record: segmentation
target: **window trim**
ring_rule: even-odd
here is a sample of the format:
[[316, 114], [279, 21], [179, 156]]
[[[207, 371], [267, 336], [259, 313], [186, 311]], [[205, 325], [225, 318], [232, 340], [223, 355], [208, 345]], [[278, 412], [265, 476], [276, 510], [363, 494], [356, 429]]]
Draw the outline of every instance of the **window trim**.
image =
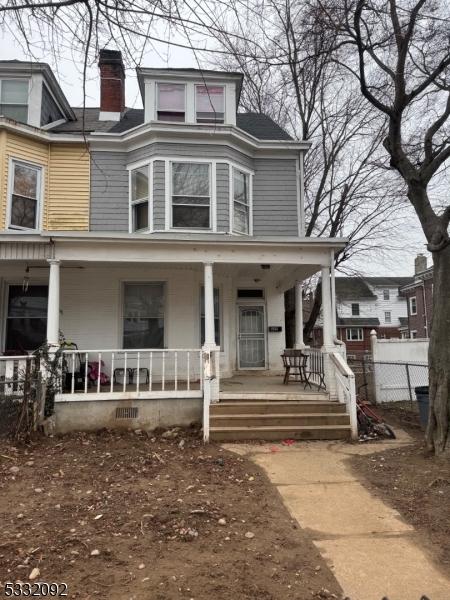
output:
[[[363, 328], [359, 327], [349, 327], [347, 328], [346, 329], [346, 341], [351, 342], [357, 342], [364, 341], [364, 332]], [[357, 331], [361, 334], [360, 336], [358, 332], [358, 339], [353, 339], [349, 336], [349, 332], [353, 330]]]
[[[392, 311], [384, 311], [384, 322], [387, 324], [392, 324]], [[389, 319], [388, 320], [387, 315], [389, 315]]]
[[[217, 232], [216, 196], [217, 192], [216, 173], [216, 166], [218, 161], [209, 159], [176, 157], [164, 158], [165, 166], [165, 230], [176, 232]], [[194, 227], [190, 228], [173, 227], [173, 213], [172, 194], [173, 188], [172, 165], [174, 163], [208, 164], [209, 168], [210, 214], [210, 226], [207, 228]]]
[[[26, 124], [30, 123], [29, 122], [30, 108], [30, 77], [13, 77], [7, 76], [5, 77], [0, 77], [0, 106], [2, 104], [15, 106], [16, 105], [23, 106], [27, 106], [27, 115]], [[27, 104], [9, 103], [3, 103], [1, 100], [2, 89], [2, 85], [3, 81], [19, 81], [27, 83]], [[9, 116], [4, 118], [10, 118]]]
[[[230, 234], [234, 235], [253, 236], [253, 180], [254, 172], [242, 166], [230, 162], [229, 165], [229, 230]], [[241, 172], [248, 176], [248, 196], [249, 194], [248, 203], [249, 218], [248, 227], [248, 233], [235, 231], [234, 226], [234, 169]]]
[[[222, 285], [214, 285], [214, 290], [218, 290], [219, 298], [219, 311], [218, 315], [219, 325], [219, 338], [220, 344], [217, 345], [222, 353], [224, 352], [224, 339], [223, 316], [223, 308], [222, 289]], [[202, 342], [201, 332], [202, 318], [205, 318], [201, 311], [202, 305], [202, 293], [204, 296], [204, 285], [205, 284], [201, 283], [199, 288], [198, 305], [198, 315], [199, 320], [198, 325], [198, 336], [200, 347], [204, 345]], [[217, 317], [214, 314], [214, 323]]]
[[383, 292], [383, 300], [385, 301], [389, 301], [390, 299], [390, 290], [388, 288], [384, 288], [382, 294]]
[[[187, 84], [179, 81], [169, 81], [161, 80], [155, 82], [155, 120], [159, 122], [166, 123], [187, 123], [187, 103], [188, 99], [187, 94]], [[184, 111], [169, 111], [175, 113], [184, 114], [184, 121], [168, 121], [158, 118], [158, 114], [160, 110], [159, 101], [159, 84], [178, 85], [182, 85], [184, 88]]]
[[[410, 315], [413, 316], [417, 315], [417, 298], [416, 296], [413, 296], [409, 297], [409, 305]], [[414, 300], [415, 305], [415, 309], [413, 313], [412, 305], [412, 301]]]
[[[129, 218], [128, 216], [129, 224], [129, 233], [147, 233], [153, 231], [153, 160], [147, 160], [143, 162], [128, 166], [128, 190]], [[147, 199], [132, 200], [132, 172], [145, 167], [148, 167], [148, 194]], [[133, 230], [133, 206], [144, 202], [148, 202], [148, 227], [145, 229]]]
[[[226, 123], [227, 108], [226, 101], [226, 85], [218, 83], [219, 84], [210, 83], [207, 82], [203, 83], [194, 83], [194, 97], [193, 101], [194, 111], [194, 123], [202, 125], [225, 125]], [[198, 121], [197, 116], [197, 88], [200, 87], [218, 87], [222, 88], [223, 92], [223, 99], [224, 105], [223, 116], [223, 122], [213, 120], [208, 122], [202, 121]], [[213, 115], [216, 113], [212, 112], [210, 113]]]
[[125, 284], [162, 284], [164, 291], [164, 300], [163, 304], [164, 318], [163, 348], [157, 350], [167, 349], [167, 341], [169, 337], [168, 331], [170, 322], [169, 318], [168, 307], [169, 284], [167, 280], [159, 278], [152, 278], [144, 280], [141, 278], [134, 279], [128, 278], [118, 280], [120, 284], [119, 300], [120, 302], [118, 314], [119, 318], [118, 337], [118, 343], [117, 348], [124, 350], [133, 350], [131, 349], [123, 349], [125, 311]]
[[[22, 280], [14, 277], [3, 282], [3, 284], [0, 283], [0, 301], [3, 300], [3, 305], [0, 311], [0, 348], [3, 353], [6, 348], [7, 326], [9, 298], [9, 293], [10, 287], [18, 286], [22, 286], [23, 282]], [[29, 286], [30, 287], [37, 286], [48, 287], [48, 278], [47, 280], [38, 275]]]
[[[31, 161], [25, 161], [19, 158], [14, 157], [10, 157], [8, 163], [8, 177], [7, 192], [6, 215], [6, 223], [7, 229], [17, 231], [29, 231], [38, 232], [42, 230], [42, 208], [44, 204], [44, 193], [45, 171], [45, 166]], [[12, 206], [12, 198], [14, 186], [14, 181], [15, 165], [17, 164], [29, 168], [37, 170], [38, 174], [36, 190], [37, 195], [36, 202], [36, 222], [34, 228], [27, 228], [11, 224]]]

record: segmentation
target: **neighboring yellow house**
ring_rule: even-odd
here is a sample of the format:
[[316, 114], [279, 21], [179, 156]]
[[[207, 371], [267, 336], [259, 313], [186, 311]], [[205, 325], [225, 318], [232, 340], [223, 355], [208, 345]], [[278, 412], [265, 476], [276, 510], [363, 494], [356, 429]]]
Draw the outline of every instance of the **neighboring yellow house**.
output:
[[16, 229], [62, 231], [89, 231], [90, 167], [90, 157], [86, 144], [54, 141], [50, 133], [24, 125], [16, 124], [6, 119], [0, 118], [0, 229]]

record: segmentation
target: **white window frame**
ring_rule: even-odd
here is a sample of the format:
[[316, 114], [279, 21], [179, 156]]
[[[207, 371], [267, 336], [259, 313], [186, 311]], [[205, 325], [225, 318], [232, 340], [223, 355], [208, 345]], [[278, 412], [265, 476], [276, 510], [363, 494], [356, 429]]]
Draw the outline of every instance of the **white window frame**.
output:
[[[409, 298], [410, 315], [415, 316], [413, 315], [417, 315], [417, 297], [415, 296], [413, 296]], [[413, 300], [415, 305], [414, 312], [413, 310]]]
[[385, 323], [390, 324], [392, 323], [392, 311], [385, 311], [384, 314], [384, 319]]
[[[2, 94], [2, 83], [5, 81], [15, 81], [26, 82], [28, 87], [27, 88], [27, 104], [26, 102], [27, 110], [27, 116], [26, 123], [29, 124], [30, 102], [30, 78], [21, 78], [9, 77], [0, 77], [0, 105], [4, 104], [5, 105], [18, 105], [18, 103], [6, 103], [2, 102], [1, 98]], [[19, 106], [26, 106], [23, 104]], [[9, 116], [5, 118], [10, 118]]]
[[[346, 341], [352, 342], [363, 341], [364, 341], [364, 333], [363, 328], [357, 327], [349, 327], [347, 328], [346, 329]], [[350, 332], [352, 331], [357, 331], [358, 335], [357, 339], [352, 339]]]
[[390, 300], [390, 290], [386, 288], [387, 289], [383, 289], [383, 300], [388, 301]]
[[[254, 172], [244, 167], [233, 163], [229, 163], [229, 232], [234, 235], [242, 235], [253, 236], [253, 180]], [[234, 169], [243, 173], [248, 177], [248, 220], [249, 218], [248, 227], [248, 233], [240, 232], [234, 230], [234, 176]]]
[[169, 338], [169, 324], [170, 326], [168, 307], [168, 302], [169, 290], [168, 281], [160, 278], [154, 278], [142, 280], [141, 278], [132, 279], [128, 278], [120, 280], [120, 290], [119, 299], [120, 303], [119, 318], [120, 319], [119, 326], [117, 330], [118, 335], [117, 344], [117, 348], [123, 349], [123, 343], [125, 330], [124, 326], [125, 314], [125, 286], [128, 284], [140, 284], [144, 285], [149, 284], [162, 284], [164, 291], [164, 301], [163, 305], [164, 317], [163, 349], [167, 349], [167, 341]]
[[[212, 82], [208, 82], [204, 83], [194, 83], [194, 103], [193, 101], [194, 108], [194, 119], [195, 123], [202, 125], [224, 125], [226, 122], [227, 109], [226, 98], [226, 86], [223, 84], [216, 84]], [[224, 116], [222, 122], [211, 120], [210, 122], [198, 121], [197, 116], [197, 87], [206, 87], [218, 87], [222, 88], [223, 92], [224, 108], [223, 112]], [[214, 115], [215, 113], [211, 111], [211, 115]]]
[[[187, 91], [187, 84], [179, 81], [156, 81], [155, 84], [155, 120], [166, 123], [173, 123], [178, 124], [187, 122], [187, 106], [188, 102]], [[164, 109], [160, 109], [159, 102], [159, 85], [165, 85], [163, 84], [174, 85], [182, 85], [184, 88], [184, 111], [171, 111], [169, 112], [179, 112], [180, 114], [183, 112], [184, 116], [184, 121], [167, 121], [158, 118], [158, 112]]]
[[[16, 231], [42, 231], [42, 211], [44, 191], [45, 172], [45, 168], [43, 165], [13, 157], [10, 157], [8, 165], [8, 184], [7, 199], [6, 220], [7, 228]], [[27, 228], [11, 224], [12, 204], [12, 198], [14, 187], [14, 181], [15, 165], [17, 164], [38, 171], [36, 191], [37, 195], [36, 202], [36, 222], [34, 228]]]
[[[216, 175], [216, 171], [217, 161], [208, 159], [177, 157], [165, 158], [165, 189], [166, 203], [165, 230], [177, 232], [217, 232], [216, 196], [217, 192]], [[210, 219], [209, 228], [187, 228], [173, 227], [172, 194], [173, 188], [172, 165], [174, 163], [209, 164]]]
[[[152, 194], [153, 186], [153, 160], [147, 160], [140, 163], [136, 163], [127, 167], [128, 168], [129, 206], [129, 233], [145, 233], [153, 230], [153, 192]], [[135, 200], [132, 199], [132, 172], [138, 169], [142, 169], [144, 167], [148, 167], [148, 195], [147, 200], [143, 199]], [[148, 202], [148, 229], [134, 230], [133, 227], [133, 206], [144, 202]]]
[[[351, 315], [354, 316], [360, 316], [360, 303], [356, 302], [352, 302], [350, 307], [351, 311]], [[356, 306], [357, 306], [357, 312], [353, 312], [353, 307]]]

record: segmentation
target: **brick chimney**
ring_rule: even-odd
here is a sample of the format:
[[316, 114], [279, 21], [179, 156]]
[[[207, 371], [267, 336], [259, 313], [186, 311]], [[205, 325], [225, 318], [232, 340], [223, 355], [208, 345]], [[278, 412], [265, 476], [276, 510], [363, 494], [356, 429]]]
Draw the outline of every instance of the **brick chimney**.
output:
[[102, 49], [100, 52], [98, 65], [100, 72], [100, 109], [99, 120], [114, 120], [119, 121], [125, 108], [125, 72], [121, 52], [116, 50]]
[[426, 270], [427, 268], [427, 258], [426, 256], [422, 254], [418, 254], [416, 257], [414, 262], [415, 268], [414, 272], [416, 275]]

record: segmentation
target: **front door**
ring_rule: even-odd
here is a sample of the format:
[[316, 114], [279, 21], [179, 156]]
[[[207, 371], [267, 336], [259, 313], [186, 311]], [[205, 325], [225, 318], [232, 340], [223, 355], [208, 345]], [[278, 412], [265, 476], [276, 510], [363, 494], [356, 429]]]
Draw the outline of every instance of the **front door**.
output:
[[239, 306], [238, 339], [238, 369], [264, 369], [266, 365], [265, 322], [265, 310], [263, 305], [258, 306]]

